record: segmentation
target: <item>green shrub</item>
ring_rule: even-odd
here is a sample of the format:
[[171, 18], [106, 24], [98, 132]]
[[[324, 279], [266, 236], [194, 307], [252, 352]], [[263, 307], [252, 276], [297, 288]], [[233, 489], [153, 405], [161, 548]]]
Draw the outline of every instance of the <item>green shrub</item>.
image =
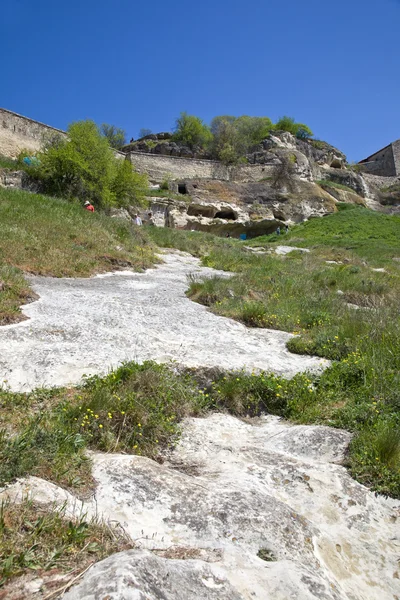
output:
[[37, 154], [38, 164], [30, 169], [33, 176], [39, 179], [46, 193], [69, 199], [77, 198], [88, 200], [98, 206], [104, 207], [116, 205], [123, 206], [133, 199], [138, 200], [143, 197], [143, 190], [146, 186], [145, 177], [132, 171], [130, 164], [122, 162], [115, 157], [107, 138], [102, 136], [94, 121], [80, 121], [69, 126], [67, 139], [59, 137], [52, 140], [44, 146], [43, 150]]
[[300, 123], [296, 123], [293, 117], [283, 116], [275, 123], [274, 128], [275, 131], [286, 131], [297, 137], [301, 139], [306, 139], [313, 136], [311, 129], [307, 125]]
[[183, 143], [187, 145], [191, 148], [198, 146], [204, 148], [208, 146], [212, 139], [212, 135], [210, 130], [206, 124], [198, 117], [189, 114], [185, 112], [182, 112], [176, 121], [175, 130], [172, 139]]

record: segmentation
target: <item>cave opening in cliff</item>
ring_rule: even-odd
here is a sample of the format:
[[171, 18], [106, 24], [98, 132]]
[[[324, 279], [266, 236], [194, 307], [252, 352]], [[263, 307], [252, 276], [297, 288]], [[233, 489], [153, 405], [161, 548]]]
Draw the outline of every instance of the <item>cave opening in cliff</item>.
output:
[[185, 183], [179, 183], [178, 186], [178, 193], [184, 195], [188, 194], [187, 187]]
[[236, 220], [237, 218], [237, 216], [234, 211], [230, 210], [221, 210], [216, 213], [214, 218], [218, 218], [228, 220]]

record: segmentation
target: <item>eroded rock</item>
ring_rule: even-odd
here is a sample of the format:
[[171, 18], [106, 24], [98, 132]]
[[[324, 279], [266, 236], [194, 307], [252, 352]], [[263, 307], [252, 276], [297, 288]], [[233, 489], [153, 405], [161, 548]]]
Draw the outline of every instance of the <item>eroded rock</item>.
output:
[[[268, 415], [249, 424], [228, 415], [215, 414], [206, 418], [185, 420], [181, 440], [175, 449], [165, 456], [163, 464], [138, 456], [97, 454], [93, 455], [93, 473], [97, 486], [94, 501], [83, 503], [83, 510], [120, 524], [135, 542], [136, 549], [107, 559], [89, 571], [80, 583], [64, 597], [70, 600], [93, 600], [109, 594], [110, 598], [186, 599], [208, 598], [334, 600], [391, 600], [400, 593], [400, 580], [396, 578], [397, 564], [399, 507], [396, 501], [376, 496], [352, 479], [340, 463], [344, 458], [351, 436], [348, 432], [320, 426], [295, 426]], [[29, 486], [29, 481], [11, 486], [14, 496], [22, 485]], [[42, 502], [55, 494], [52, 486], [42, 499]], [[44, 488], [51, 486], [48, 482], [41, 482]]]

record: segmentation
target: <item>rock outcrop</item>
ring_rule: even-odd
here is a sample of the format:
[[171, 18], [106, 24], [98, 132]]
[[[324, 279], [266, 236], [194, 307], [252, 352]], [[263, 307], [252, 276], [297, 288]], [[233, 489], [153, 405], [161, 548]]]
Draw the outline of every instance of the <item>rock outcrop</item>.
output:
[[[249, 238], [274, 232], [278, 226], [302, 222], [306, 219], [333, 213], [336, 209], [336, 200], [330, 193], [314, 183], [298, 179], [289, 186], [277, 189], [269, 179], [254, 183], [238, 183], [201, 179], [185, 180], [179, 184], [186, 189], [182, 200], [159, 198], [152, 198], [152, 209], [155, 214], [163, 214], [158, 224], [174, 228], [207, 231], [221, 235], [227, 234], [238, 237], [243, 233]], [[178, 189], [177, 184], [172, 183], [171, 188], [175, 193]]]
[[348, 432], [320, 426], [292, 426], [276, 417], [266, 416], [249, 423], [221, 413], [202, 419], [189, 419], [184, 423], [182, 438], [175, 450], [164, 456], [162, 464], [140, 456], [93, 454], [93, 474], [97, 484], [94, 500], [82, 503], [48, 482], [33, 478], [15, 484], [2, 494], [18, 499], [24, 494], [34, 495], [37, 502], [66, 502], [69, 512], [95, 514], [121, 525], [134, 541], [136, 548], [110, 557], [94, 567], [64, 596], [66, 600], [82, 600], [146, 598], [150, 600], [247, 599], [356, 600], [392, 600], [400, 595], [400, 583], [397, 559], [399, 510], [398, 502], [378, 497], [353, 480], [342, 465], [351, 436]]
[[215, 315], [204, 306], [189, 300], [185, 295], [188, 285], [188, 277], [229, 277], [228, 273], [201, 266], [199, 260], [187, 254], [176, 251], [163, 255], [164, 263], [143, 273], [123, 272], [99, 275], [88, 279], [30, 277], [32, 287], [41, 300], [23, 307], [23, 312], [29, 319], [21, 323], [0, 328], [0, 381], [6, 380], [13, 391], [26, 391], [45, 386], [59, 386], [78, 383], [83, 374], [101, 374], [127, 360], [154, 360], [160, 362], [174, 361], [189, 367], [219, 367], [226, 370], [240, 369], [272, 371], [289, 377], [303, 370], [318, 370], [329, 362], [315, 357], [292, 354], [285, 347], [292, 334], [274, 330], [248, 328], [236, 321]]

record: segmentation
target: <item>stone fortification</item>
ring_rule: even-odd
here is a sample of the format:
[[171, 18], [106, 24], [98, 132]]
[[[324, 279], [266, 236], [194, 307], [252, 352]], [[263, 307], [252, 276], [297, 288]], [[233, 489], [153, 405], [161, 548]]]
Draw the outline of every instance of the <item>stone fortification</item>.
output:
[[0, 108], [0, 154], [12, 158], [16, 158], [21, 151], [25, 149], [35, 152], [40, 150], [44, 139], [57, 135], [66, 136], [65, 132], [37, 121], [10, 111], [6, 109]]
[[263, 178], [269, 175], [273, 166], [255, 165], [249, 165], [227, 166], [217, 161], [150, 154], [138, 152], [129, 152], [128, 157], [138, 172], [148, 174], [150, 181], [156, 183], [160, 183], [166, 179], [214, 179], [226, 181], [243, 182], [259, 181]]
[[379, 176], [392, 177], [400, 176], [400, 138], [362, 161], [358, 164], [362, 165], [364, 171], [371, 174]]

